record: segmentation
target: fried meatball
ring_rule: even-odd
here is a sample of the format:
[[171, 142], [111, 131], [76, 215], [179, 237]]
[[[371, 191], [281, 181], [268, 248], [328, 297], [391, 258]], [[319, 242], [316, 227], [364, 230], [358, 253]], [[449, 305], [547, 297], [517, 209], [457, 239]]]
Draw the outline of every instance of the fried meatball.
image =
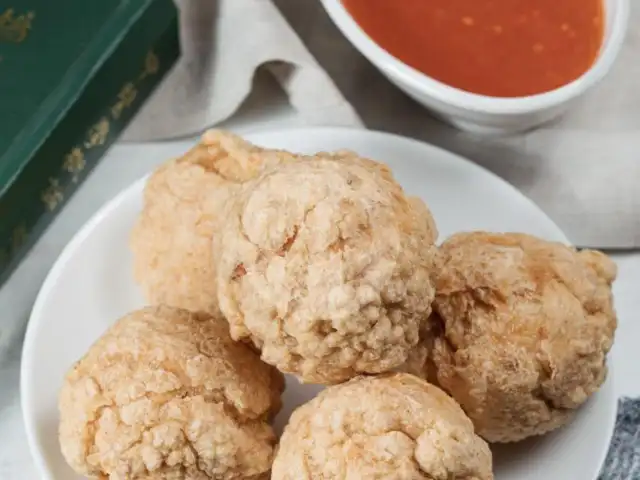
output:
[[487, 445], [474, 431], [472, 423], [457, 404], [440, 389], [414, 376], [406, 374], [386, 374], [376, 377], [359, 377], [343, 384], [327, 388], [311, 401], [295, 410], [283, 433], [273, 466], [272, 480], [356, 479], [405, 480], [409, 479], [456, 480], [493, 480], [491, 453]]
[[442, 268], [437, 275], [434, 324], [440, 324], [434, 335], [431, 359], [436, 371], [437, 382], [458, 401], [475, 424], [476, 431], [490, 442], [511, 442], [548, 432], [568, 422], [577, 408], [600, 387], [606, 376], [606, 355], [612, 344], [617, 321], [613, 306], [611, 286], [616, 276], [616, 266], [607, 256], [597, 251], [575, 249], [522, 234], [495, 234], [476, 232], [453, 235], [440, 248]]
[[155, 479], [179, 480], [230, 479], [268, 479], [276, 440], [268, 421], [280, 407], [280, 397], [285, 380], [274, 368], [262, 362], [248, 347], [231, 341], [226, 321], [202, 313], [194, 314], [182, 309], [160, 306], [146, 308], [127, 315], [110, 328], [68, 372], [59, 396], [59, 439], [62, 452], [69, 465], [79, 474], [93, 478], [118, 480]]
[[362, 373], [381, 373], [402, 364], [418, 340], [418, 331], [430, 312], [434, 291], [431, 278], [435, 253], [435, 225], [427, 207], [421, 202], [407, 198], [387, 167], [373, 161], [342, 155], [333, 157], [325, 154], [284, 164], [245, 184], [241, 193], [235, 197], [218, 240], [224, 247], [217, 250], [217, 284], [220, 307], [230, 324], [232, 337], [237, 340], [249, 339], [261, 350], [263, 360], [310, 383], [337, 383]]
[[294, 156], [286, 152], [259, 148], [230, 133], [212, 130], [203, 135], [201, 142], [181, 157], [163, 165], [151, 175], [145, 188], [143, 209], [133, 230], [130, 243], [133, 254], [135, 279], [142, 287], [146, 300], [151, 304], [164, 304], [188, 309], [194, 311], [205, 311], [218, 314], [212, 258], [212, 234], [218, 228], [224, 205], [240, 184], [281, 161], [292, 160]]

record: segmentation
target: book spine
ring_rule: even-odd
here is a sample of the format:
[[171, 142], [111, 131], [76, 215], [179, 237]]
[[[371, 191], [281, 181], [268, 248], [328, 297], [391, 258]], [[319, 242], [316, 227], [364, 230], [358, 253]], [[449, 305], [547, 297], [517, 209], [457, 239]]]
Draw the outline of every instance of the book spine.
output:
[[[12, 272], [106, 151], [110, 147], [179, 56], [178, 30], [176, 13], [168, 14], [167, 5], [172, 2], [156, 2], [163, 11], [148, 11], [146, 21], [139, 21], [122, 41], [113, 54], [103, 65], [76, 103], [53, 131], [20, 175], [0, 199], [0, 286], [8, 279]], [[159, 13], [165, 27], [158, 31]], [[157, 32], [154, 37], [149, 31]]]

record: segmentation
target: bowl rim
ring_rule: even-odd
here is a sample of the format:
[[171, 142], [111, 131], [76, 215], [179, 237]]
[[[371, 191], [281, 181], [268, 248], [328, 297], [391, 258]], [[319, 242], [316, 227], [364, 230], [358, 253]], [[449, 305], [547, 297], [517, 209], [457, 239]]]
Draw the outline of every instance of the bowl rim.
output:
[[[518, 115], [548, 109], [565, 103], [579, 96], [596, 84], [608, 73], [619, 54], [625, 39], [629, 21], [629, 0], [608, 0], [616, 3], [609, 36], [605, 38], [600, 54], [589, 70], [572, 82], [550, 91], [524, 97], [494, 97], [469, 92], [443, 83], [406, 64], [388, 52], [374, 41], [357, 23], [340, 0], [320, 0], [323, 6], [334, 23], [342, 33], [356, 48], [359, 52], [384, 73], [410, 88], [444, 104], [468, 111], [497, 115]], [[603, 0], [606, 8], [607, 0]]]

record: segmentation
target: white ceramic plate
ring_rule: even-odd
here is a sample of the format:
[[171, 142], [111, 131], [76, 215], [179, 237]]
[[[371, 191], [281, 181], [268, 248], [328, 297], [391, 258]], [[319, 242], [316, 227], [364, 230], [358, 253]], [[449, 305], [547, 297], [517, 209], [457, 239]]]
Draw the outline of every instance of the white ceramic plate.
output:
[[[60, 256], [41, 289], [31, 316], [24, 346], [21, 377], [22, 404], [29, 442], [38, 468], [45, 479], [68, 480], [77, 478], [65, 463], [59, 449], [57, 438], [57, 394], [65, 372], [88, 348], [112, 322], [124, 314], [143, 305], [143, 300], [132, 278], [131, 255], [128, 248], [129, 232], [141, 207], [144, 182], [144, 178], [125, 190], [108, 203], [82, 228]], [[447, 152], [416, 141], [378, 132], [330, 128], [314, 128], [255, 134], [247, 137], [257, 144], [303, 152], [348, 148], [389, 164], [398, 180], [409, 193], [421, 196], [433, 210], [442, 238], [461, 230], [521, 231], [558, 241], [567, 241], [560, 229], [528, 199], [500, 179], [477, 166]], [[572, 424], [554, 433], [538, 439], [495, 450], [496, 480], [595, 480], [607, 450], [615, 419], [616, 402], [610, 376], [602, 389], [580, 411]], [[277, 420], [277, 429], [281, 429], [292, 409], [313, 396], [320, 389], [288, 381], [283, 411]]]

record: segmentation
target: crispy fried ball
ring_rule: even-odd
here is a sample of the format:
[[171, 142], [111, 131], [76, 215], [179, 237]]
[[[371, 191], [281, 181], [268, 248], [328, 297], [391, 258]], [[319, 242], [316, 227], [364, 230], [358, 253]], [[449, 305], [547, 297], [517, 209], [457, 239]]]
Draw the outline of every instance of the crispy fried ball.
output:
[[473, 421], [479, 434], [490, 442], [511, 442], [548, 432], [568, 422], [577, 408], [600, 387], [606, 376], [606, 355], [612, 344], [617, 321], [613, 306], [611, 285], [616, 276], [616, 266], [608, 257], [597, 251], [584, 250], [579, 252], [572, 248], [521, 234], [494, 234], [475, 232], [454, 235], [441, 246], [442, 266], [437, 278], [434, 321], [440, 325], [433, 341], [432, 362], [438, 383], [458, 401]]
[[281, 374], [261, 361], [248, 347], [231, 341], [225, 321], [204, 313], [194, 314], [185, 310], [159, 306], [132, 312], [113, 325], [68, 372], [59, 396], [59, 439], [63, 455], [77, 473], [93, 478], [119, 480], [152, 479], [156, 480], [253, 479], [268, 479], [276, 441], [268, 420], [279, 409], [284, 380]]
[[369, 480], [405, 480], [409, 479], [456, 480], [493, 480], [491, 453], [487, 445], [474, 431], [472, 423], [457, 404], [440, 389], [414, 376], [406, 374], [386, 374], [376, 377], [359, 377], [343, 384], [327, 388], [311, 401], [295, 410], [283, 433], [273, 466], [272, 480], [356, 479]]
[[218, 314], [212, 258], [212, 235], [219, 225], [221, 215], [225, 204], [238, 186], [279, 162], [294, 159], [293, 155], [282, 151], [261, 149], [228, 132], [210, 130], [203, 135], [201, 142], [181, 157], [165, 164], [155, 171], [148, 181], [144, 193], [144, 205], [131, 237], [134, 265], [134, 277], [141, 286], [147, 301], [151, 304], [164, 304], [188, 309], [194, 311], [205, 311]]
[[434, 291], [431, 278], [435, 253], [435, 225], [427, 207], [421, 201], [407, 198], [387, 167], [373, 161], [343, 154], [333, 156], [324, 154], [282, 165], [245, 184], [241, 193], [235, 197], [218, 240], [225, 247], [217, 249], [218, 299], [236, 340], [249, 339], [262, 351], [262, 358], [282, 371], [295, 374], [304, 382], [331, 384], [341, 382], [360, 373], [377, 373], [387, 371], [403, 363], [418, 340], [418, 330], [430, 312]]

